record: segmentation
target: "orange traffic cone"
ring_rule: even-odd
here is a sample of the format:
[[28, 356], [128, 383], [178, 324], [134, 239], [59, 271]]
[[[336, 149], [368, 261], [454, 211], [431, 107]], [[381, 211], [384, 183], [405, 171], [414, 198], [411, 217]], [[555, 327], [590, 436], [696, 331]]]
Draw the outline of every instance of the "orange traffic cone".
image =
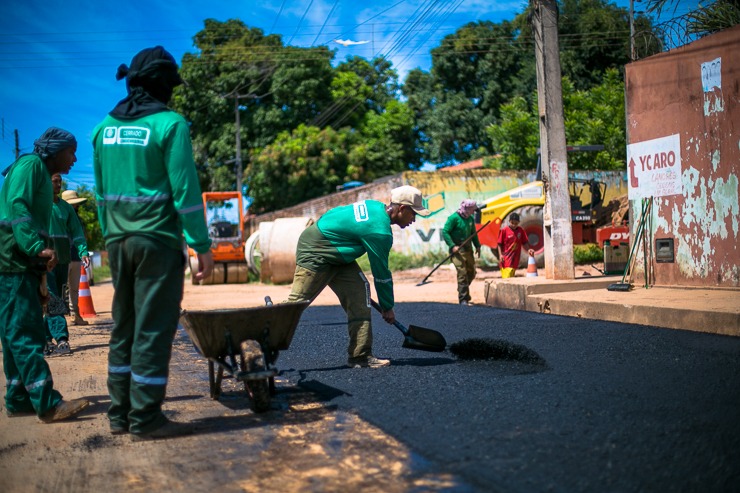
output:
[[96, 317], [96, 313], [94, 307], [85, 267], [81, 264], [81, 272], [79, 286], [78, 306], [81, 317]]
[[528, 259], [527, 272], [526, 276], [529, 277], [537, 277], [538, 275], [536, 261], [535, 257], [530, 255]]

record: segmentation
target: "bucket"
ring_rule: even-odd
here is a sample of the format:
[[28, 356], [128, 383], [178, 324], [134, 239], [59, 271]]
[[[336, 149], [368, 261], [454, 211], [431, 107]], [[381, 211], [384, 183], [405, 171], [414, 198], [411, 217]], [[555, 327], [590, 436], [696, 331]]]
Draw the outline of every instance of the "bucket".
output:
[[606, 275], [623, 274], [627, 266], [628, 249], [628, 245], [622, 243], [618, 243], [614, 245], [611, 244], [611, 241], [607, 240], [604, 243], [604, 274]]

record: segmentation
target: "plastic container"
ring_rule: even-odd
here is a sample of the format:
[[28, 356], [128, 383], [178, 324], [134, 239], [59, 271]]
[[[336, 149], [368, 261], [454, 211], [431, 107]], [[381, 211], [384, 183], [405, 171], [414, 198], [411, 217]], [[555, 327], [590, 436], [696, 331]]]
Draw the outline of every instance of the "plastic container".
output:
[[623, 274], [627, 266], [628, 250], [629, 246], [627, 244], [619, 243], [612, 245], [610, 241], [606, 240], [604, 243], [604, 274], [606, 275]]

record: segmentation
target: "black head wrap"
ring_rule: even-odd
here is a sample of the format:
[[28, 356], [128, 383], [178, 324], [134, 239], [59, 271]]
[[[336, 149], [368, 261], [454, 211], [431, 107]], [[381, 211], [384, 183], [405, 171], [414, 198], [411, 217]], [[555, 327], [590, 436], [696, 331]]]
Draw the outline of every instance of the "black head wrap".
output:
[[[34, 142], [34, 148], [33, 153], [38, 155], [44, 160], [67, 148], [72, 147], [77, 145], [77, 141], [73, 134], [60, 128], [54, 127], [50, 127], [38, 138]], [[12, 164], [1, 172], [2, 176], [6, 176], [12, 167]]]
[[110, 112], [111, 116], [124, 119], [134, 119], [167, 110], [167, 104], [171, 98], [173, 89], [184, 82], [178, 74], [178, 66], [173, 56], [161, 46], [156, 46], [141, 51], [133, 57], [130, 67], [123, 64], [119, 66], [116, 75], [116, 79], [120, 80], [125, 77], [128, 91], [128, 96], [119, 102], [115, 108]]

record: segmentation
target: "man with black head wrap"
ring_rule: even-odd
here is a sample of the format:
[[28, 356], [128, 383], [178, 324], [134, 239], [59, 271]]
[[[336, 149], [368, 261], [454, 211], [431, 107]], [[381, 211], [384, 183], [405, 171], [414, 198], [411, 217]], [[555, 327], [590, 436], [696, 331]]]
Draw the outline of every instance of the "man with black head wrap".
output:
[[34, 142], [34, 152], [20, 156], [12, 165], [3, 172], [6, 178], [0, 191], [0, 341], [3, 353], [3, 364], [7, 385], [5, 400], [6, 412], [9, 417], [21, 416], [34, 413], [44, 422], [49, 423], [75, 416], [90, 403], [82, 398], [64, 402], [60, 393], [54, 389], [50, 368], [44, 359], [45, 333], [41, 301], [43, 273], [55, 268], [57, 258], [48, 233], [53, 198], [51, 176], [56, 173], [68, 173], [76, 159], [77, 144], [73, 135], [61, 129], [52, 127]]
[[131, 433], [132, 439], [164, 438], [193, 432], [188, 425], [167, 420], [161, 409], [166, 393], [172, 344], [177, 326], [184, 281], [183, 234], [188, 245], [197, 252], [201, 271], [195, 275], [197, 279], [208, 277], [213, 266], [199, 183], [193, 158], [188, 126], [184, 118], [167, 108], [173, 89], [182, 83], [175, 60], [163, 47], [144, 49], [132, 59], [131, 66], [120, 65], [116, 79], [126, 78], [128, 94], [93, 131], [95, 181], [99, 218], [106, 244], [115, 292], [113, 303], [114, 327], [110, 338], [108, 380], [111, 403], [108, 412], [111, 434]]

